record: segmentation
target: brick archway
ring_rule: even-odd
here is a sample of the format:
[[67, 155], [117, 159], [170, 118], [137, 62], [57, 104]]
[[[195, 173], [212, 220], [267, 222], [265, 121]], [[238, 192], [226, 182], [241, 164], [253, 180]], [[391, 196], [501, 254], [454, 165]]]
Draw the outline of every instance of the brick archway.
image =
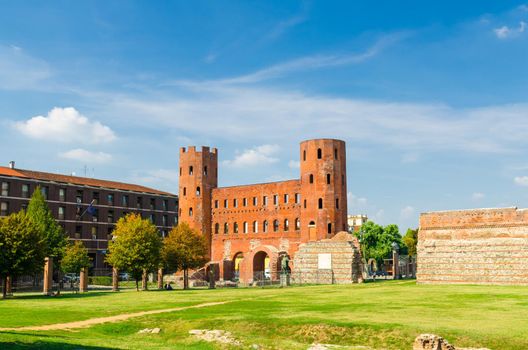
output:
[[253, 282], [254, 268], [254, 263], [255, 255], [259, 253], [265, 253], [269, 258], [269, 266], [270, 276], [271, 280], [277, 280], [278, 278], [277, 268], [278, 254], [278, 250], [276, 247], [268, 245], [263, 245], [255, 248], [248, 253], [244, 255], [244, 259], [241, 261], [240, 270], [240, 281], [249, 283]]

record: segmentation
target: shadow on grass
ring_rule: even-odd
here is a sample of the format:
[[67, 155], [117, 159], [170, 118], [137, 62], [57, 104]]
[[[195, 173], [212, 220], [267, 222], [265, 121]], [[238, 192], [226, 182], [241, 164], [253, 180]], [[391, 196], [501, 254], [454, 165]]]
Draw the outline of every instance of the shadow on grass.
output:
[[99, 296], [106, 294], [111, 294], [116, 293], [111, 291], [92, 291], [94, 292], [82, 293], [77, 293], [63, 292], [58, 296], [48, 296], [40, 294], [29, 294], [23, 295], [25, 294], [19, 295], [15, 294], [11, 297], [4, 300], [35, 300], [42, 299], [53, 300], [57, 299], [61, 300], [66, 299], [77, 299], [94, 297]]
[[88, 346], [77, 344], [72, 344], [57, 342], [37, 341], [32, 343], [16, 342], [0, 342], [0, 349], [12, 349], [16, 350], [25, 349], [32, 349], [55, 350], [63, 349], [70, 350], [78, 350], [82, 349], [91, 350], [104, 350], [115, 349], [115, 348], [92, 346]]

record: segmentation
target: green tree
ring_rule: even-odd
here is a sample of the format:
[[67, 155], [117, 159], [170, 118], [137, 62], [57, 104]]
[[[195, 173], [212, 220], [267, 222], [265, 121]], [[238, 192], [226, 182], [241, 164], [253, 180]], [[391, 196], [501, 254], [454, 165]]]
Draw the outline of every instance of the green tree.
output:
[[6, 298], [6, 289], [7, 277], [13, 278], [20, 275], [32, 273], [40, 269], [43, 264], [47, 248], [46, 239], [38, 227], [24, 211], [18, 213], [14, 213], [4, 218], [0, 218], [0, 275], [4, 283], [3, 298]]
[[418, 229], [414, 229], [414, 230], [409, 228], [406, 233], [403, 239], [404, 244], [406, 245], [408, 250], [408, 254], [412, 256], [416, 256], [417, 252], [418, 234]]
[[113, 240], [109, 242], [108, 253], [106, 260], [110, 265], [119, 270], [128, 272], [136, 281], [136, 290], [139, 290], [139, 280], [142, 276], [144, 272], [149, 272], [158, 268], [161, 260], [161, 256], [162, 240], [155, 225], [146, 219], [142, 219], [140, 215], [132, 213], [119, 219], [113, 232]]
[[63, 257], [61, 261], [61, 270], [65, 273], [78, 273], [81, 269], [86, 268], [90, 266], [90, 258], [88, 254], [88, 250], [81, 241], [76, 241], [68, 245], [65, 250]]
[[384, 227], [371, 221], [369, 221], [362, 225], [359, 231], [354, 234], [360, 239], [362, 252], [366, 260], [371, 259], [371, 258], [376, 260], [378, 266], [383, 265], [383, 259], [391, 258], [392, 250], [393, 250], [392, 245], [395, 241], [401, 249], [404, 245], [397, 225], [391, 224]]
[[187, 223], [183, 222], [172, 228], [172, 229], [164, 241], [162, 252], [163, 261], [169, 269], [178, 270], [183, 270], [184, 274], [184, 289], [188, 289], [188, 270], [202, 267], [208, 261], [207, 256], [207, 243], [202, 234], [190, 228]]
[[68, 240], [61, 227], [54, 218], [46, 202], [39, 186], [38, 186], [33, 193], [27, 209], [27, 215], [31, 218], [45, 238], [47, 243], [47, 249], [44, 256], [49, 256], [56, 257], [57, 261], [60, 261], [64, 252], [64, 249], [68, 243]]

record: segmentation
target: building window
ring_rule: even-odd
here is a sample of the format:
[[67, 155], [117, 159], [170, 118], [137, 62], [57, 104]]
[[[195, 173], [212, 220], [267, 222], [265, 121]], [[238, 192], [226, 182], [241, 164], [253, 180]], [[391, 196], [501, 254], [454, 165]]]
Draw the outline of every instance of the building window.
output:
[[336, 198], [335, 201], [336, 209], [339, 209], [339, 198]]
[[29, 198], [29, 184], [23, 184], [22, 187], [22, 197], [25, 198]]
[[336, 159], [338, 159], [338, 151], [336, 147], [334, 150], [334, 159], [338, 160]]
[[49, 195], [49, 188], [46, 186], [45, 186], [41, 188], [41, 192], [45, 200], [47, 200]]
[[284, 221], [284, 231], [289, 231], [289, 221], [290, 220], [286, 219]]
[[249, 223], [245, 222], [243, 224], [243, 233], [248, 233], [248, 224]]
[[317, 158], [320, 159], [322, 158], [322, 152], [321, 148], [318, 148], [317, 153]]
[[193, 211], [192, 207], [190, 208], [189, 209], [189, 217], [192, 217], [193, 215]]
[[[66, 201], [66, 189], [64, 188], [59, 188], [59, 201], [63, 202]], [[22, 195], [24, 195], [24, 189], [22, 186]]]
[[263, 232], [268, 232], [268, 222], [269, 221], [265, 220], [263, 222]]
[[162, 226], [168, 226], [168, 219], [167, 215], [163, 215], [162, 218]]
[[238, 233], [238, 224], [236, 221], [233, 226], [234, 230], [233, 231], [234, 233]]
[[93, 208], [94, 211], [92, 217], [92, 222], [98, 222], [98, 214], [99, 210], [95, 208]]
[[27, 203], [23, 203], [22, 205], [21, 203], [21, 208], [23, 211], [27, 211], [28, 204]]
[[303, 161], [306, 161], [306, 150], [303, 150]]
[[219, 202], [220, 201], [216, 200], [214, 202], [214, 207], [217, 208], [218, 208]]
[[59, 208], [58, 206], [58, 219], [60, 220], [64, 220], [65, 218], [65, 212], [66, 208], [64, 206], [60, 206]]
[[279, 230], [279, 222], [276, 218], [273, 222], [273, 231], [276, 232]]
[[295, 195], [295, 204], [300, 204], [300, 195], [301, 194], [297, 193]]
[[233, 207], [236, 208], [238, 207], [238, 203], [237, 199], [233, 199]]
[[289, 199], [289, 195], [288, 194], [284, 194], [284, 203], [287, 204]]
[[9, 203], [7, 202], [1, 202], [0, 205], [0, 216], [7, 216], [9, 213]]
[[156, 219], [155, 214], [150, 214], [149, 219], [151, 223], [156, 224]]
[[127, 195], [123, 195], [122, 198], [122, 206], [124, 207], [128, 207], [129, 205], [129, 196]]
[[274, 205], [278, 205], [279, 204], [278, 201], [278, 195], [273, 195], [273, 203]]
[[253, 231], [254, 233], [258, 233], [258, 221], [254, 221], [253, 224]]
[[323, 209], [323, 200], [324, 199], [320, 198], [318, 200], [318, 207], [319, 209]]
[[243, 206], [246, 207], [247, 205], [247, 198], [243, 198]]
[[82, 204], [83, 202], [83, 191], [81, 190], [77, 190], [76, 197], [76, 203], [78, 204]]
[[327, 184], [330, 184], [331, 180], [331, 175], [329, 174], [327, 174], [326, 177]]
[[92, 240], [97, 240], [97, 228], [98, 227], [94, 226], [91, 228], [91, 232]]
[[183, 190], [183, 196], [186, 196], [186, 187], [184, 187]]
[[204, 166], [203, 175], [206, 176], [207, 176], [207, 166]]
[[162, 201], [162, 209], [163, 211], [167, 211], [168, 209], [168, 200], [164, 199]]
[[182, 169], [180, 166], [179, 170], [179, 174], [181, 177], [182, 173]]
[[226, 198], [224, 201], [224, 208], [228, 208], [228, 201]]
[[150, 201], [150, 210], [156, 210], [156, 202], [155, 198], [151, 198]]
[[76, 225], [75, 230], [75, 238], [82, 238], [82, 226], [80, 225]]
[[142, 197], [137, 197], [137, 208], [139, 209], [143, 208], [143, 202]]
[[267, 196], [263, 196], [263, 206], [267, 206]]
[[228, 231], [229, 226], [228, 223], [225, 223], [224, 226], [224, 234], [228, 234], [229, 229]]
[[2, 182], [1, 189], [1, 195], [4, 196], [9, 196], [9, 183], [7, 182]]
[[112, 240], [113, 227], [108, 227], [107, 232], [107, 240]]
[[304, 207], [306, 210], [307, 206], [307, 201], [305, 198], [304, 203]]
[[114, 212], [113, 210], [109, 210], [108, 213], [107, 218], [107, 222], [109, 223], [113, 223], [114, 221]]
[[190, 166], [189, 169], [189, 175], [193, 175], [193, 166]]
[[309, 177], [309, 183], [313, 183], [314, 181], [314, 179], [313, 174], [310, 174]]
[[301, 219], [297, 218], [295, 220], [295, 230], [300, 230], [300, 220]]
[[114, 194], [110, 193], [108, 194], [107, 195], [107, 205], [113, 206], [114, 204]]
[[219, 224], [217, 223], [215, 223], [214, 229], [214, 233], [217, 234], [219, 233]]
[[327, 228], [328, 234], [331, 234], [332, 232], [332, 224], [330, 223], [328, 223]]
[[257, 197], [253, 197], [253, 205], [256, 206], [257, 206], [258, 202], [258, 198]]
[[201, 190], [199, 186], [196, 188], [196, 196], [200, 196], [201, 194]]
[[97, 192], [93, 192], [93, 204], [99, 204], [99, 193]]

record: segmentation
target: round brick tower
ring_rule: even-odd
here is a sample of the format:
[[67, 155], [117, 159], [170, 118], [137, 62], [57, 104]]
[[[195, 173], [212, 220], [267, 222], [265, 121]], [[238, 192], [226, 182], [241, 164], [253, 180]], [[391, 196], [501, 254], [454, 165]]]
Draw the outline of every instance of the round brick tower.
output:
[[179, 221], [188, 223], [190, 227], [199, 231], [205, 236], [210, 247], [211, 239], [211, 215], [212, 189], [217, 187], [218, 165], [218, 153], [216, 148], [202, 147], [201, 151], [197, 151], [195, 146], [191, 146], [186, 150], [184, 147], [180, 148], [179, 171]]
[[346, 149], [344, 141], [332, 139], [316, 139], [304, 141], [300, 144], [300, 170], [301, 192], [301, 241], [313, 241], [331, 237], [338, 232], [347, 230], [347, 199], [346, 176]]

